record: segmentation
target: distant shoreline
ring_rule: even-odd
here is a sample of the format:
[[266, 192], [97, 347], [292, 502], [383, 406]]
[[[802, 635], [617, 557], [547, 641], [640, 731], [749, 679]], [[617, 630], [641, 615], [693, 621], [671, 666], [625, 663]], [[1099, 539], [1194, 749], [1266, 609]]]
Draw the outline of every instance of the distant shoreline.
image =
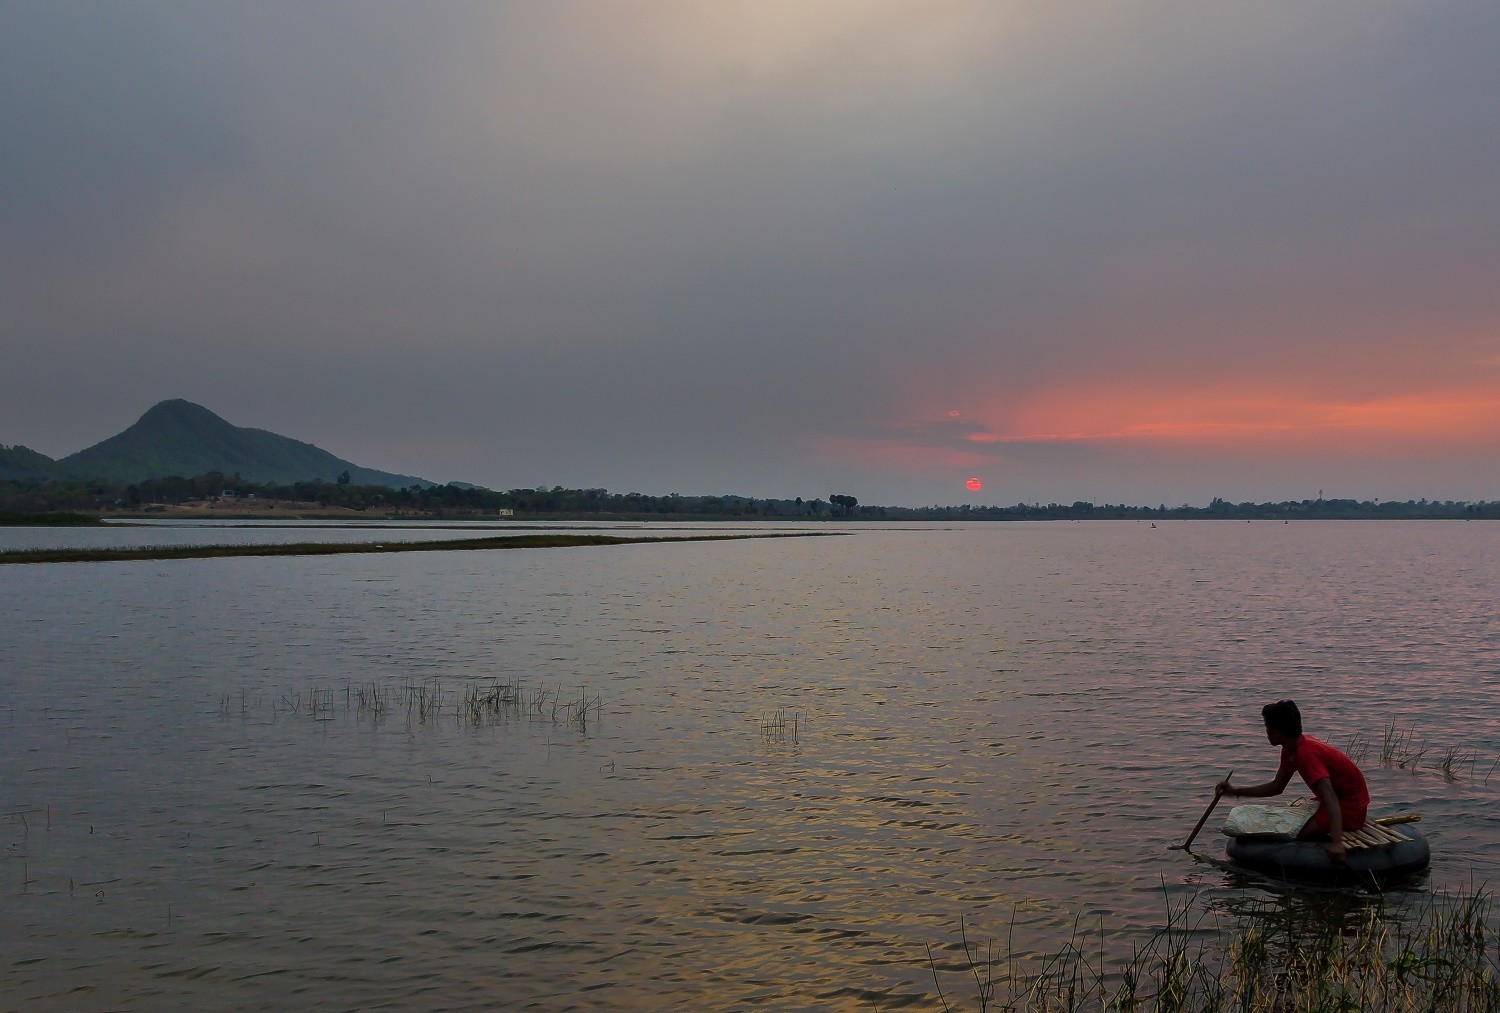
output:
[[1194, 520], [1288, 521], [1293, 520], [1463, 520], [1500, 518], [1500, 503], [1422, 501], [1386, 502], [1339, 499], [1236, 504], [1218, 500], [1205, 507], [1144, 507], [1092, 503], [904, 508], [867, 505], [831, 513], [818, 500], [816, 512], [790, 513], [731, 507], [685, 509], [609, 510], [526, 508], [495, 510], [473, 505], [434, 505], [428, 509], [373, 504], [354, 506], [314, 501], [225, 496], [137, 507], [97, 506], [70, 509], [0, 509], [0, 526], [88, 526], [110, 521], [214, 520], [219, 521], [343, 521], [351, 523], [512, 522], [518, 527], [566, 522], [596, 524], [723, 524], [1056, 521], [1107, 520], [1165, 521]]
[[0, 552], [0, 565], [81, 562], [117, 562], [235, 557], [307, 556], [435, 551], [480, 551], [505, 549], [601, 546], [668, 542], [692, 542], [833, 536], [840, 532], [786, 532], [778, 533], [660, 536], [567, 535], [561, 534], [501, 536], [484, 538], [378, 543], [302, 543], [271, 545], [163, 546], [92, 549], [31, 549]]
[[1164, 512], [1135, 512], [1098, 507], [1088, 511], [1039, 508], [1024, 516], [1013, 508], [964, 510], [956, 507], [923, 512], [913, 508], [864, 508], [850, 516], [800, 516], [717, 513], [517, 512], [509, 516], [479, 512], [378, 512], [343, 509], [294, 508], [262, 511], [207, 508], [149, 512], [100, 512], [100, 521], [191, 520], [255, 521], [264, 520], [346, 521], [355, 526], [366, 523], [512, 523], [518, 527], [559, 523], [628, 524], [690, 523], [695, 524], [827, 524], [911, 522], [955, 522], [1000, 523], [1022, 521], [1132, 520], [1144, 522], [1215, 520], [1272, 521], [1295, 520], [1500, 520], [1500, 510], [1464, 512], [1437, 505], [1434, 509], [1405, 512], [1330, 510], [1217, 512], [1204, 508], [1171, 508]]

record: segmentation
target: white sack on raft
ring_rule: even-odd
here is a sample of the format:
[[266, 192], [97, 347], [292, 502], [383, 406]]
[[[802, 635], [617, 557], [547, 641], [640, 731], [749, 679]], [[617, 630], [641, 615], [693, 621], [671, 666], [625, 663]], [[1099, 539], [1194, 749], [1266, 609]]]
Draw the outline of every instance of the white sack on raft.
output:
[[1250, 836], [1275, 837], [1289, 839], [1295, 838], [1309, 818], [1308, 808], [1301, 806], [1242, 805], [1232, 808], [1222, 829], [1225, 834], [1232, 837]]

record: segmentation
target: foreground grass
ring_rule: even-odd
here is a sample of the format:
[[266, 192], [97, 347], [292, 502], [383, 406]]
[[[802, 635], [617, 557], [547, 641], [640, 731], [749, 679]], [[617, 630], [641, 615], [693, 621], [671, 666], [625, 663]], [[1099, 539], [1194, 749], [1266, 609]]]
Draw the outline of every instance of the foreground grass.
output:
[[722, 541], [762, 538], [825, 537], [834, 532], [794, 532], [721, 535], [645, 536], [577, 535], [554, 534], [497, 536], [484, 538], [371, 543], [301, 543], [262, 545], [160, 546], [125, 548], [37, 549], [0, 552], [0, 564], [139, 561], [255, 556], [296, 556], [445, 551], [477, 551], [503, 549], [568, 547], [670, 542]]
[[1241, 913], [1230, 928], [1204, 927], [1210, 915], [1189, 905], [1168, 915], [1168, 924], [1130, 959], [1108, 964], [1097, 939], [1077, 931], [1061, 951], [1029, 967], [1008, 956], [995, 957], [992, 943], [980, 950], [960, 927], [961, 942], [949, 946], [953, 959], [928, 958], [943, 1008], [1018, 1011], [1241, 1011], [1245, 1013], [1353, 1013], [1357, 1011], [1500, 1011], [1500, 961], [1494, 905], [1483, 889], [1461, 896], [1433, 895], [1421, 909], [1392, 912], [1375, 902], [1352, 917], [1313, 917], [1308, 910]]

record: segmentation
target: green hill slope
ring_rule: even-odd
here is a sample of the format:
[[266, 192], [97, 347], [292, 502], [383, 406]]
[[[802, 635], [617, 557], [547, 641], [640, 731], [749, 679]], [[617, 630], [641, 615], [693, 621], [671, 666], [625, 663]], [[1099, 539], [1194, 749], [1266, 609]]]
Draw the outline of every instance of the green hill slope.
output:
[[263, 430], [235, 426], [201, 406], [180, 399], [161, 402], [147, 411], [137, 422], [119, 434], [56, 462], [59, 473], [74, 478], [97, 478], [131, 482], [174, 475], [188, 477], [215, 471], [254, 482], [334, 481], [346, 470], [352, 483], [396, 487], [432, 485], [427, 480], [360, 467], [315, 446]]
[[11, 447], [0, 445], [0, 481], [17, 480], [43, 480], [58, 476], [57, 462], [47, 456], [23, 446], [18, 445]]

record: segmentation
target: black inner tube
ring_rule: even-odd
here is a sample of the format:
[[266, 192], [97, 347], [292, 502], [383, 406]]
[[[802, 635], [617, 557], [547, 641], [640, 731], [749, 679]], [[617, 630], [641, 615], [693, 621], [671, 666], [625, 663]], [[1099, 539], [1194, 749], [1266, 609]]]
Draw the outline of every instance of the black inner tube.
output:
[[1227, 846], [1228, 858], [1236, 864], [1271, 877], [1289, 881], [1335, 885], [1366, 883], [1372, 880], [1382, 883], [1422, 871], [1430, 865], [1430, 849], [1427, 839], [1419, 832], [1404, 826], [1399, 830], [1408, 840], [1379, 847], [1348, 850], [1345, 862], [1336, 862], [1329, 858], [1323, 842], [1252, 836], [1232, 837]]

